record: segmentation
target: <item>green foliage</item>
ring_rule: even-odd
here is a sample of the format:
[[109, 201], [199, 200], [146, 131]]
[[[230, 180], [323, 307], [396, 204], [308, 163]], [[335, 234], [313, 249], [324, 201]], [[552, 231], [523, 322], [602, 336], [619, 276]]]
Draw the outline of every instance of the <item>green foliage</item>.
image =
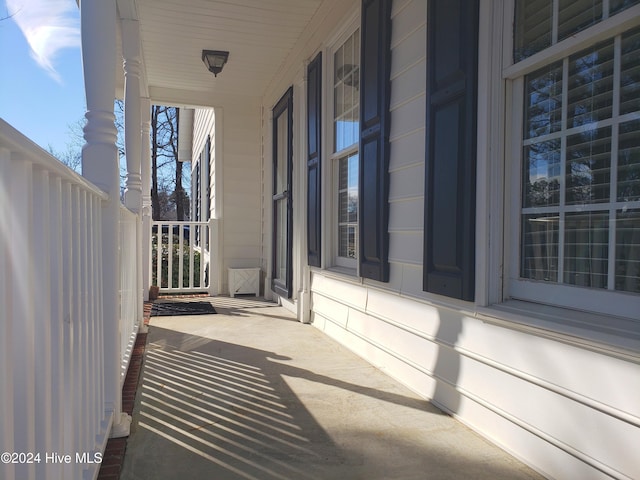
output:
[[[200, 287], [201, 252], [193, 251], [193, 266], [190, 262], [190, 247], [188, 241], [183, 242], [182, 253], [180, 250], [178, 236], [174, 235], [171, 251], [172, 265], [172, 272], [171, 287], [169, 287], [168, 280], [169, 250], [168, 234], [162, 234], [161, 253], [161, 284], [158, 283], [157, 275], [158, 243], [158, 234], [154, 233], [152, 236], [152, 285], [160, 286], [162, 288], [184, 288], [189, 287], [190, 275], [191, 270], [193, 269], [193, 287]], [[182, 285], [179, 281], [179, 267], [180, 255], [182, 255], [183, 263], [183, 268]]]

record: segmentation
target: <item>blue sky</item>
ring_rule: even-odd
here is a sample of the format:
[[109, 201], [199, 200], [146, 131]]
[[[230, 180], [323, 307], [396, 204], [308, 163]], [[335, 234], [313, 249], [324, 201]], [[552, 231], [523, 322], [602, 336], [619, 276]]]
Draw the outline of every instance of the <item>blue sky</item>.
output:
[[11, 18], [0, 21], [0, 63], [3, 71], [0, 75], [0, 117], [45, 149], [51, 147], [58, 152], [65, 152], [72, 141], [69, 131], [69, 126], [83, 119], [85, 111], [85, 98], [80, 46], [80, 28], [79, 11], [75, 0], [0, 0], [0, 19], [12, 14]]

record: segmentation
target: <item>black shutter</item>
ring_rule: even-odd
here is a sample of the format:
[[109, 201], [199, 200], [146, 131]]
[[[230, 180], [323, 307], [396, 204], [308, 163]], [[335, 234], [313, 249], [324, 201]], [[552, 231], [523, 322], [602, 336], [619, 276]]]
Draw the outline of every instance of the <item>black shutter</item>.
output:
[[386, 282], [389, 278], [388, 252], [389, 246], [388, 224], [389, 210], [388, 200], [389, 180], [388, 172], [389, 156], [389, 118], [391, 53], [390, 49], [391, 31], [391, 0], [363, 0], [361, 16], [361, 62], [359, 172], [359, 256], [360, 276]]
[[465, 0], [430, 0], [428, 6], [426, 138], [424, 250], [424, 290], [434, 293], [470, 301], [474, 300], [475, 253], [475, 209], [477, 86], [478, 2]]
[[308, 66], [307, 71], [307, 144], [308, 148], [307, 155], [307, 223], [308, 265], [321, 267], [321, 97], [322, 87], [321, 83], [322, 65], [321, 51]]

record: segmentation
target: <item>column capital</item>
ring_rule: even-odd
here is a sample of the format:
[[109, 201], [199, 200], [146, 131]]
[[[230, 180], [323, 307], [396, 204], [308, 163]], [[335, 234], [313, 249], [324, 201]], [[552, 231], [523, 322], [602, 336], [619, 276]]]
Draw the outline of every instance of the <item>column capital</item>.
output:
[[126, 19], [121, 20], [122, 38], [122, 44], [123, 56], [125, 59], [140, 59], [140, 35], [139, 24], [138, 20]]

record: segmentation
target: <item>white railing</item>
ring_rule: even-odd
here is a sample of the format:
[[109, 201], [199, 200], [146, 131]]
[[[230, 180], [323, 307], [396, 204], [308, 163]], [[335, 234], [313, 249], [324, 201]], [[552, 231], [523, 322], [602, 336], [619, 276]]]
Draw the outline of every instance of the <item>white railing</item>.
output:
[[[22, 479], [96, 478], [99, 468], [99, 456], [104, 450], [114, 416], [113, 406], [116, 401], [107, 393], [118, 391], [110, 386], [107, 372], [112, 360], [105, 358], [111, 340], [104, 319], [102, 234], [103, 208], [109, 198], [105, 193], [65, 166], [0, 119], [0, 451], [14, 454], [16, 462], [0, 462], [0, 478], [9, 480]], [[126, 318], [131, 319], [129, 289], [124, 287], [122, 297], [128, 297]], [[121, 321], [120, 331], [131, 329], [133, 324]], [[131, 219], [128, 211], [124, 216], [128, 225]], [[130, 271], [122, 277], [129, 283]], [[127, 248], [128, 255], [136, 254]]]
[[151, 250], [152, 254], [151, 277], [152, 285], [159, 286], [162, 293], [186, 293], [209, 292], [213, 275], [210, 252], [216, 250], [211, 247], [215, 238], [215, 220], [208, 222], [202, 222], [188, 221], [184, 222], [170, 221], [152, 221]]
[[137, 236], [140, 232], [138, 216], [125, 207], [120, 205], [120, 239], [119, 243], [120, 261], [120, 315], [121, 323], [120, 328], [121, 376], [122, 385], [125, 378], [138, 330], [138, 306], [140, 300], [137, 282], [136, 259], [138, 254], [137, 249]]

